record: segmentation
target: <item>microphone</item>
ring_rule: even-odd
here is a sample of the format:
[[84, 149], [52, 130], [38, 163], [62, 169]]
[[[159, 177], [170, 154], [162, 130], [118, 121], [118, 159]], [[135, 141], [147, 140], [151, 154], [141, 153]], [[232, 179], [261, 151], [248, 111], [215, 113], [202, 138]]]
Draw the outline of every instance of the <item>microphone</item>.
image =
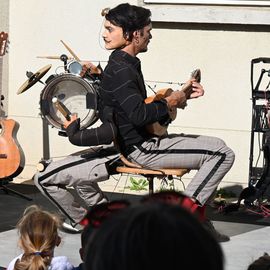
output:
[[64, 68], [66, 72], [67, 70], [67, 64], [68, 56], [64, 54], [63, 53], [60, 57], [60, 60], [64, 62]]

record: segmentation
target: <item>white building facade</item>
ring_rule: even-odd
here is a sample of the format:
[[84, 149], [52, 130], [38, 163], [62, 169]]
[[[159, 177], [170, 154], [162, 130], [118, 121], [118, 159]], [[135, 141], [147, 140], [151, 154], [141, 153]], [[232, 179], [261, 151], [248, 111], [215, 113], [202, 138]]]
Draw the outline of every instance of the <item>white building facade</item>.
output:
[[[270, 1], [202, 1], [154, 0], [134, 1], [128, 3], [144, 6], [151, 9], [153, 22], [153, 38], [150, 43], [148, 52], [138, 56], [142, 61], [142, 67], [149, 92], [151, 94], [150, 88], [157, 90], [168, 86], [177, 89], [179, 83], [185, 82], [193, 69], [200, 68], [202, 72], [202, 83], [205, 89], [205, 96], [197, 100], [192, 100], [184, 111], [178, 111], [177, 119], [169, 126], [170, 132], [201, 134], [220, 137], [234, 150], [236, 157], [234, 166], [224, 179], [222, 185], [229, 186], [236, 185], [247, 186], [249, 178], [250, 141], [252, 117], [251, 85], [250, 76], [252, 59], [260, 57], [270, 57]], [[5, 96], [4, 105], [5, 114], [20, 124], [17, 139], [23, 150], [26, 160], [24, 170], [17, 177], [23, 179], [30, 179], [36, 171], [36, 165], [45, 154], [53, 158], [60, 158], [83, 149], [70, 144], [67, 138], [58, 136], [58, 129], [49, 127], [49, 149], [44, 143], [44, 131], [40, 109], [41, 95], [45, 86], [39, 82], [23, 93], [17, 96], [17, 91], [27, 79], [26, 71], [34, 72], [47, 65], [53, 65], [42, 79], [43, 83], [51, 75], [58, 74], [63, 66], [63, 61], [36, 57], [40, 56], [58, 56], [69, 53], [60, 41], [65, 41], [81, 59], [91, 60], [96, 64], [100, 63], [104, 68], [110, 52], [104, 49], [101, 36], [103, 21], [101, 10], [106, 7], [113, 7], [124, 1], [108, 0], [91, 1], [83, 0], [76, 1], [68, 0], [48, 1], [34, 0], [0, 0], [0, 31], [8, 32], [10, 41], [9, 52], [3, 57], [2, 91]], [[256, 149], [261, 146], [256, 138], [254, 144]], [[263, 105], [268, 100], [261, 99]], [[186, 175], [187, 181], [192, 174]], [[256, 81], [259, 73], [255, 73]], [[254, 158], [258, 157], [256, 152]]]

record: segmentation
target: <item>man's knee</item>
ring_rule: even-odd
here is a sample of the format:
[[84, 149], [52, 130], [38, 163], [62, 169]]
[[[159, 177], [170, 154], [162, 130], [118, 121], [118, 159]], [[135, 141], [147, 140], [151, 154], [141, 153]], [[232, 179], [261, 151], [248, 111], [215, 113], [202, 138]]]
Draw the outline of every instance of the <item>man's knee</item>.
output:
[[50, 186], [44, 178], [43, 180], [40, 173], [36, 173], [34, 176], [34, 183], [37, 188], [43, 193], [46, 193], [48, 191], [48, 187], [50, 187]]
[[222, 152], [225, 153], [226, 157], [226, 160], [232, 164], [234, 163], [235, 158], [235, 154], [233, 150], [229, 147], [227, 145], [223, 139], [219, 138], [214, 138], [216, 139], [216, 143], [223, 149]]
[[39, 179], [39, 174], [41, 173], [36, 173], [33, 178], [34, 180], [35, 187], [36, 186], [40, 186], [41, 185]]
[[231, 160], [234, 161], [235, 159], [235, 155], [234, 151], [230, 148], [229, 149], [229, 155]]

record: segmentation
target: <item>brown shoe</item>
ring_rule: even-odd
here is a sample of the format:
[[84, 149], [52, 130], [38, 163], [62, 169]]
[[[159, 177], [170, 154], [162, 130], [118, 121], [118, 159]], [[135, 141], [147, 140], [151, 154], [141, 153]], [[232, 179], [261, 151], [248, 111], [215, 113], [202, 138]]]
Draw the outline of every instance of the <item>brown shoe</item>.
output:
[[212, 222], [208, 219], [206, 219], [206, 220], [202, 222], [203, 227], [214, 236], [215, 239], [219, 242], [225, 242], [230, 241], [230, 237], [224, 234], [222, 234], [216, 230]]

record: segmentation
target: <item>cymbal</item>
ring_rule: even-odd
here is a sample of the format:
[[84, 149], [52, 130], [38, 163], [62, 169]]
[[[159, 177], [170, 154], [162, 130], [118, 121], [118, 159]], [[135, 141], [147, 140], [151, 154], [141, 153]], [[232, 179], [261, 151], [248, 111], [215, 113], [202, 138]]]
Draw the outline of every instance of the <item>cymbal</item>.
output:
[[52, 65], [48, 64], [50, 65], [45, 66], [37, 71], [36, 73], [30, 75], [32, 76], [26, 81], [23, 84], [19, 89], [17, 92], [17, 94], [20, 94], [24, 92], [32, 86], [38, 81], [48, 72]]

